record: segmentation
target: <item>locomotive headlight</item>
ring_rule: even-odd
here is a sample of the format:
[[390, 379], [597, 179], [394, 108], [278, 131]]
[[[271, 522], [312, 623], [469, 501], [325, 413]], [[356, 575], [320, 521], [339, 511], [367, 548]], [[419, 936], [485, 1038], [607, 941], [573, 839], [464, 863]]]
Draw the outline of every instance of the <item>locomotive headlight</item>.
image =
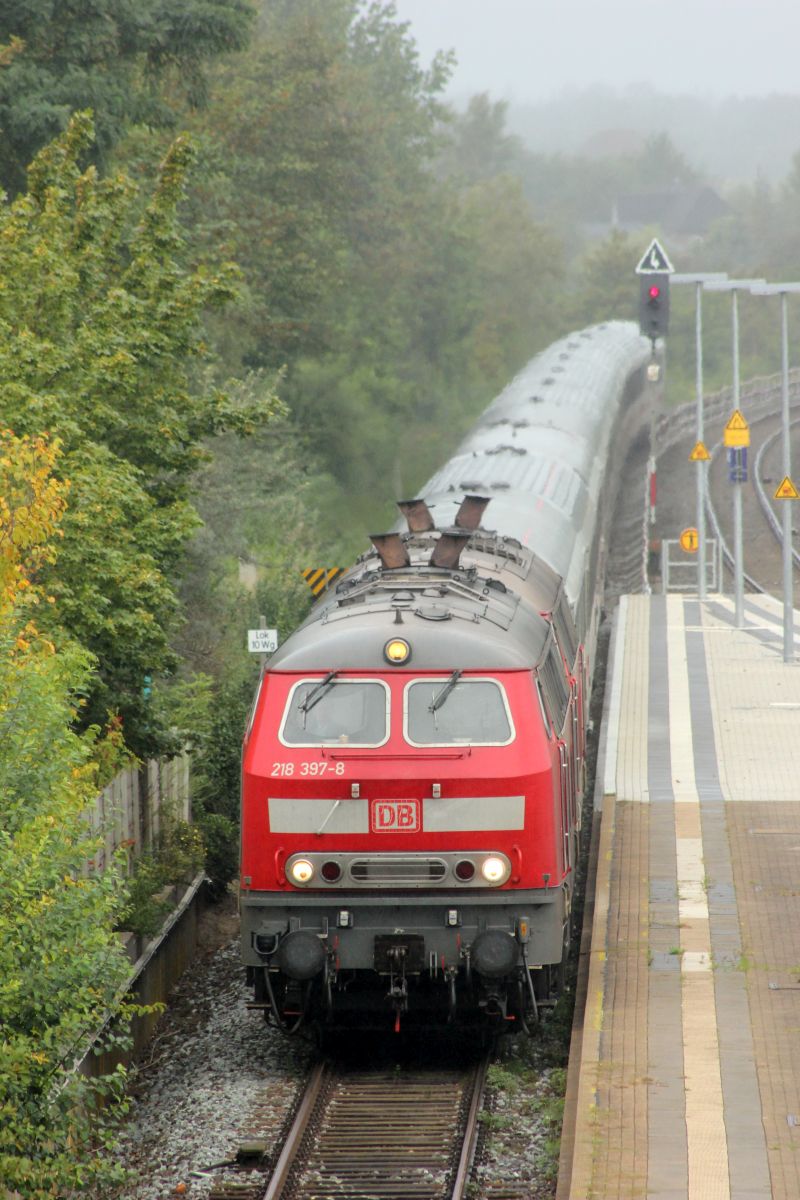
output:
[[314, 866], [309, 860], [300, 858], [293, 861], [288, 868], [288, 873], [291, 881], [299, 885], [307, 885], [312, 879], [314, 875]]
[[505, 882], [510, 876], [510, 864], [508, 860], [499, 856], [494, 855], [486, 858], [481, 864], [481, 873], [486, 882], [493, 885], [499, 885]]
[[392, 638], [384, 647], [384, 655], [387, 661], [393, 665], [399, 665], [404, 663], [409, 660], [411, 653], [411, 648], [409, 643], [405, 639], [399, 638]]

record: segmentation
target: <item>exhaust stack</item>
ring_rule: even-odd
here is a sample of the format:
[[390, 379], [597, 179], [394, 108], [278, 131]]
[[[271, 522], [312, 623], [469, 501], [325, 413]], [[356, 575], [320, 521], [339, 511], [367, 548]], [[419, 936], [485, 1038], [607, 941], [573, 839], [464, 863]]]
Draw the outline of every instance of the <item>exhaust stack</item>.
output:
[[490, 501], [491, 497], [484, 497], [476, 495], [465, 495], [455, 518], [455, 525], [460, 528], [473, 531], [479, 527], [483, 513]]
[[397, 501], [398, 507], [406, 519], [409, 531], [413, 533], [429, 532], [435, 529], [435, 523], [424, 499], [415, 499], [406, 501]]
[[449, 569], [457, 569], [459, 562], [460, 556], [471, 536], [471, 530], [454, 528], [442, 532], [436, 543], [430, 561], [431, 566]]
[[370, 539], [380, 558], [383, 569], [396, 569], [410, 566], [410, 559], [405, 546], [399, 534], [395, 532], [390, 533], [370, 535]]

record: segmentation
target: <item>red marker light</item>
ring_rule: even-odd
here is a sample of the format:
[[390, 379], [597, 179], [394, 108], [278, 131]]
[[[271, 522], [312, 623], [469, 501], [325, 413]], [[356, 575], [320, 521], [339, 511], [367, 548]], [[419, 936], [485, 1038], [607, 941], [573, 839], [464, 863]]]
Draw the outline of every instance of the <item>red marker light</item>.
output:
[[652, 300], [656, 300], [660, 297], [661, 293], [661, 289], [659, 285], [655, 284], [650, 286], [649, 291], [649, 298]]

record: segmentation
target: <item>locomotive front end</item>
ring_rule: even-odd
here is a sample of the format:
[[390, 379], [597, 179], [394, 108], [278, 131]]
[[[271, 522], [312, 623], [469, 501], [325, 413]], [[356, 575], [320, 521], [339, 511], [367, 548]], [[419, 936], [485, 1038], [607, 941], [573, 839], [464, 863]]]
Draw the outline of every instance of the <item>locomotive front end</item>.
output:
[[341, 671], [312, 676], [277, 673], [267, 675], [245, 758], [241, 897], [244, 949], [259, 1001], [285, 1024], [314, 1019], [329, 1025], [437, 1024], [446, 1021], [527, 1022], [552, 985], [544, 964], [561, 964], [568, 903], [553, 787], [557, 756], [544, 729], [531, 671], [413, 671], [405, 667], [387, 674]]

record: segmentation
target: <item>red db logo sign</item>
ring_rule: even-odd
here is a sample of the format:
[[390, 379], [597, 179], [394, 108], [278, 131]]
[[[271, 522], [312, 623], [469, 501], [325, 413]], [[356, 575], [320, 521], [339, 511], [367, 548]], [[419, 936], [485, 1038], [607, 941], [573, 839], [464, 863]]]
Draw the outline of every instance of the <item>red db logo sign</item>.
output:
[[414, 832], [420, 830], [420, 805], [418, 800], [374, 800], [371, 806], [371, 832]]

